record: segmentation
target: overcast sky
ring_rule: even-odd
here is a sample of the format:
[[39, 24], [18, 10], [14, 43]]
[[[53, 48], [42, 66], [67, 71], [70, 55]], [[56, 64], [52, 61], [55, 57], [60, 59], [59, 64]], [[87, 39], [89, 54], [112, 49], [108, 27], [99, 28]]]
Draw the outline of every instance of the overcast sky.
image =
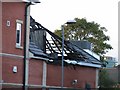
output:
[[43, 26], [52, 31], [56, 30], [54, 29], [59, 29], [61, 25], [65, 23], [67, 21], [71, 19], [78, 18], [86, 18], [88, 22], [94, 21], [102, 26], [107, 28], [108, 32], [106, 34], [110, 36], [110, 41], [107, 43], [110, 43], [112, 45], [113, 49], [107, 53], [108, 56], [112, 56], [116, 58], [118, 58], [118, 1], [120, 0], [40, 0], [41, 3], [39, 4], [33, 5], [31, 8], [31, 14], [34, 19], [38, 22], [42, 24]]

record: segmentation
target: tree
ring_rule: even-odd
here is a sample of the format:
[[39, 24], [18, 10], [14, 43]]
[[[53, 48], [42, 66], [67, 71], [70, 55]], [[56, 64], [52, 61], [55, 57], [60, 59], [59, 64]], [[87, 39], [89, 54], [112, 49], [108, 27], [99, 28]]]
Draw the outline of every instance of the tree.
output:
[[[105, 27], [101, 27], [100, 24], [93, 22], [95, 21], [91, 22], [88, 22], [85, 18], [79, 19], [80, 18], [75, 18], [76, 22], [75, 24], [71, 24], [64, 26], [65, 30], [64, 31], [65, 39], [68, 40], [86, 40], [92, 43], [92, 48], [93, 48], [92, 50], [96, 53], [101, 56], [104, 54], [106, 54], [108, 50], [112, 49], [112, 46], [106, 42], [110, 40], [110, 37], [106, 35], [105, 36], [105, 32], [107, 32], [107, 29]], [[55, 30], [55, 32], [54, 33], [61, 37], [62, 37], [61, 32], [61, 30]]]
[[116, 86], [116, 82], [115, 82], [110, 78], [108, 73], [106, 69], [101, 69], [99, 73], [99, 86], [102, 88], [112, 88], [115, 84]]

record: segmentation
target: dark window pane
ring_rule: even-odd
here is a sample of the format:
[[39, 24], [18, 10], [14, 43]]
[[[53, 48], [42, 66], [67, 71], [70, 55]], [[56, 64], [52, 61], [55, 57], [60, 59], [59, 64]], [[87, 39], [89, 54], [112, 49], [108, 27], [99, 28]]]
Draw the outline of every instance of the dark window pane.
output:
[[19, 42], [20, 38], [20, 30], [17, 30], [17, 32], [16, 43], [20, 43], [20, 40]]

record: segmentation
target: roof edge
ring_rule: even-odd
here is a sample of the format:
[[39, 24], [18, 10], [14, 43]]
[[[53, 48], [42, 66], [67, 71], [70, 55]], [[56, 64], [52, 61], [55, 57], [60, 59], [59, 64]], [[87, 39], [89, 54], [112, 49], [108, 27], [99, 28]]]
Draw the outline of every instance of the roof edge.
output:
[[66, 60], [64, 61], [70, 64], [82, 66], [92, 67], [97, 68], [101, 68], [102, 66], [103, 65], [91, 63], [83, 62], [77, 62], [73, 60], [74, 61]]
[[0, 2], [41, 2], [38, 0], [0, 0]]
[[26, 1], [20, 0], [0, 0], [2, 2], [24, 2]]

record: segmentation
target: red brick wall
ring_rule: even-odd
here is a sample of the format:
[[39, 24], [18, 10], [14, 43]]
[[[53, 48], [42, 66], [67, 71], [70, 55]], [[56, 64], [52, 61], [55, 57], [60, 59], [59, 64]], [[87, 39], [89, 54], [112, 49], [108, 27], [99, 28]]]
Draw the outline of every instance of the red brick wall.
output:
[[[2, 65], [2, 78], [5, 84], [6, 83], [22, 83], [23, 81], [22, 82], [23, 78], [23, 62], [22, 58], [13, 58], [3, 57], [2, 60], [3, 58]], [[13, 66], [17, 66], [18, 71], [16, 72], [18, 73], [13, 73], [12, 68], [13, 70]]]
[[[2, 46], [2, 53], [11, 54], [23, 55], [23, 49], [17, 49], [16, 46], [16, 20], [18, 20], [18, 19], [23, 21], [22, 28], [22, 47], [23, 45], [24, 26], [25, 8], [25, 3], [19, 2], [3, 2], [2, 5], [2, 44], [1, 42]], [[14, 57], [4, 56], [2, 58], [2, 79], [4, 82], [5, 83], [23, 83], [23, 58]], [[13, 66], [17, 66], [18, 67], [18, 71], [17, 73], [13, 73], [12, 68], [13, 70]], [[6, 24], [8, 19], [9, 22], [10, 20], [10, 24], [9, 28]]]
[[[5, 1], [2, 5], [2, 40], [3, 38], [2, 42], [3, 48], [2, 46], [3, 52], [4, 53], [5, 53], [21, 54], [22, 56], [23, 52], [23, 51], [19, 49], [16, 49], [15, 45], [16, 47], [16, 20], [19, 19], [23, 21], [24, 23], [25, 7], [25, 3], [15, 2], [9, 2], [5, 3]], [[7, 27], [6, 24], [7, 20], [11, 21], [10, 22], [10, 27]], [[24, 33], [24, 24], [23, 22], [22, 29], [22, 36]], [[23, 45], [23, 36], [22, 38], [22, 47]]]
[[[95, 88], [96, 76], [96, 70], [95, 68], [85, 67], [80, 66], [76, 66], [76, 69], [75, 69], [71, 66], [67, 66], [69, 67], [64, 67], [64, 86], [67, 87], [74, 87], [83, 88], [85, 87], [85, 83], [87, 82], [90, 83], [92, 88]], [[49, 64], [47, 67], [47, 73], [48, 71], [47, 76], [47, 85], [54, 86], [61, 86], [61, 66], [51, 65]], [[77, 82], [76, 86], [72, 85], [72, 81], [74, 80], [76, 79], [78, 80], [78, 84]]]
[[52, 86], [61, 86], [61, 67], [57, 65], [55, 65], [47, 64], [47, 85]]
[[[95, 88], [96, 76], [96, 68], [84, 67], [81, 66], [77, 66], [76, 65], [75, 70], [71, 64], [70, 66], [64, 67], [64, 86], [67, 87], [71, 87], [84, 88], [86, 83], [90, 83], [91, 87], [94, 88]], [[29, 84], [43, 85], [42, 84], [43, 66], [43, 62], [42, 60], [32, 59], [29, 62]], [[47, 64], [47, 79], [46, 77], [47, 83], [46, 81], [47, 85], [48, 86], [61, 86], [61, 67], [62, 66], [58, 65]], [[72, 85], [72, 81], [74, 80], [77, 79], [78, 81], [79, 82], [75, 85], [76, 86]]]
[[42, 60], [30, 59], [29, 62], [29, 84], [33, 84], [40, 85], [42, 84], [42, 76], [43, 72], [42, 74], [43, 70], [43, 61]]
[[[96, 74], [96, 69], [94, 68], [78, 66], [75, 67], [75, 70], [72, 65], [68, 65], [70, 66], [64, 67], [64, 86], [66, 87], [70, 87], [74, 88], [75, 87], [80, 88], [84, 88], [86, 83], [90, 83], [91, 87], [94, 88], [95, 88]], [[4, 57], [3, 60], [3, 79], [6, 84], [6, 82], [11, 83], [22, 83], [23, 77], [22, 79], [23, 75], [23, 61], [20, 59], [10, 58], [12, 59]], [[34, 59], [30, 59], [29, 62], [29, 82], [28, 82], [29, 84], [38, 85], [42, 85], [43, 65], [43, 61], [41, 60]], [[47, 86], [61, 86], [61, 67], [62, 66], [58, 65], [47, 64]], [[18, 67], [18, 71], [17, 73], [13, 73], [12, 70], [13, 66], [17, 66]], [[72, 81], [76, 79], [79, 82], [75, 85], [72, 84]]]
[[0, 1], [0, 24], [1, 22], [0, 27], [0, 54], [2, 51], [1, 52], [2, 48], [2, 3]]

